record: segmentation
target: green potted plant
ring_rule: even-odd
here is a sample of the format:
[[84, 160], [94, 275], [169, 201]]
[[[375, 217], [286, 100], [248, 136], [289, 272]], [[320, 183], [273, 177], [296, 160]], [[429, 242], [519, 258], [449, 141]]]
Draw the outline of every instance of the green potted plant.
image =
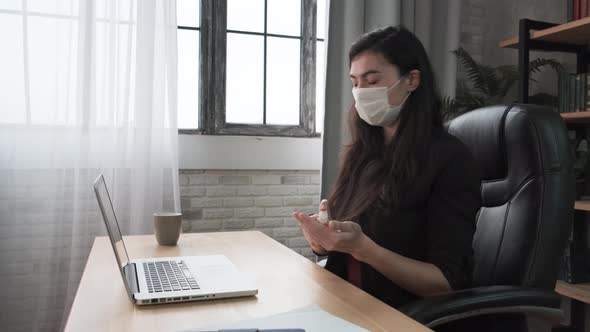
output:
[[[443, 97], [442, 104], [442, 112], [446, 119], [453, 118], [464, 113], [482, 107], [502, 103], [507, 103], [507, 95], [518, 81], [519, 77], [517, 67], [513, 65], [505, 65], [494, 67], [482, 64], [474, 60], [466, 50], [461, 47], [453, 52], [457, 57], [462, 66], [465, 68], [467, 75], [467, 81], [463, 80], [458, 81], [456, 97], [452, 98], [447, 96]], [[532, 76], [541, 71], [545, 67], [549, 67], [555, 70], [558, 76], [564, 71], [563, 66], [557, 61], [553, 59], [539, 58], [530, 62], [529, 68], [530, 78], [531, 82], [537, 82]], [[529, 103], [556, 106], [558, 105], [558, 97], [543, 93], [539, 93], [529, 97]]]

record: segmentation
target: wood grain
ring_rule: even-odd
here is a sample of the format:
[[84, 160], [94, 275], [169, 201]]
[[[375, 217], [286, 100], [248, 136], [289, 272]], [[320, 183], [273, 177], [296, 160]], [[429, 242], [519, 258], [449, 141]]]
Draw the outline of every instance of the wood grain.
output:
[[560, 113], [561, 117], [565, 120], [566, 123], [590, 123], [590, 111], [579, 111], [581, 112], [576, 112]]
[[586, 200], [577, 200], [579, 201], [575, 201], [575, 210], [588, 211], [590, 211], [590, 201]]
[[581, 301], [590, 304], [590, 283], [571, 284], [560, 280], [558, 280], [556, 284], [555, 290], [558, 294]]
[[[539, 40], [567, 44], [584, 45], [588, 45], [590, 41], [590, 17], [580, 19], [547, 29], [530, 32], [531, 40]], [[499, 42], [499, 47], [504, 48], [512, 47], [513, 48], [518, 47], [518, 36]]]
[[244, 232], [183, 234], [176, 247], [159, 247], [153, 236], [137, 236], [125, 237], [128, 251], [131, 258], [224, 254], [242, 271], [254, 277], [259, 288], [259, 294], [254, 297], [138, 307], [132, 304], [127, 297], [108, 238], [100, 237], [95, 240], [71, 311], [64, 331], [175, 331], [240, 320], [262, 317], [316, 304], [331, 313], [361, 326], [371, 331], [426, 331], [430, 330], [342, 279], [325, 270], [260, 232]]

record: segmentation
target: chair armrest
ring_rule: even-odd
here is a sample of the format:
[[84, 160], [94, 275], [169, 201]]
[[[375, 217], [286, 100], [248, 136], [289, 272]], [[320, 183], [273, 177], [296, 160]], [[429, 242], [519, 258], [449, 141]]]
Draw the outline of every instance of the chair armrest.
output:
[[425, 298], [402, 307], [400, 311], [417, 321], [429, 327], [433, 327], [448, 322], [474, 316], [497, 313], [540, 313], [558, 317], [562, 317], [561, 304], [561, 297], [552, 290], [511, 286], [488, 286], [468, 289], [442, 295]]

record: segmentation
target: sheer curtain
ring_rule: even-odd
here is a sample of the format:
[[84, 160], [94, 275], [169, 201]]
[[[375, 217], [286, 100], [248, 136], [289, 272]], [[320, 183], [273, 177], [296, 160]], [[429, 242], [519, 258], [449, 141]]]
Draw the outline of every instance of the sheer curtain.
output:
[[178, 176], [176, 97], [177, 93], [176, 2], [169, 0], [80, 0], [0, 0], [0, 93], [0, 239], [0, 282], [2, 293], [0, 300], [0, 330], [59, 330], [64, 324], [95, 236], [106, 234], [91, 185], [99, 173], [104, 172], [124, 234], [148, 234], [152, 232], [151, 214], [156, 211], [180, 211]]

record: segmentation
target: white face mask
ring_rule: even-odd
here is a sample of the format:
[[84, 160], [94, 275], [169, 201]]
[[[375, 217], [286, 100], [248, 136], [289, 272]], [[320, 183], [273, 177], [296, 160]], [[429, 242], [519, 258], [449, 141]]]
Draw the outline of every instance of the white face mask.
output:
[[388, 92], [399, 84], [404, 77], [401, 77], [395, 84], [390, 87], [362, 88], [353, 88], [352, 91], [355, 101], [355, 107], [361, 119], [373, 126], [385, 126], [390, 125], [396, 121], [399, 116], [403, 105], [410, 94], [409, 92], [399, 105], [390, 105], [389, 102]]

